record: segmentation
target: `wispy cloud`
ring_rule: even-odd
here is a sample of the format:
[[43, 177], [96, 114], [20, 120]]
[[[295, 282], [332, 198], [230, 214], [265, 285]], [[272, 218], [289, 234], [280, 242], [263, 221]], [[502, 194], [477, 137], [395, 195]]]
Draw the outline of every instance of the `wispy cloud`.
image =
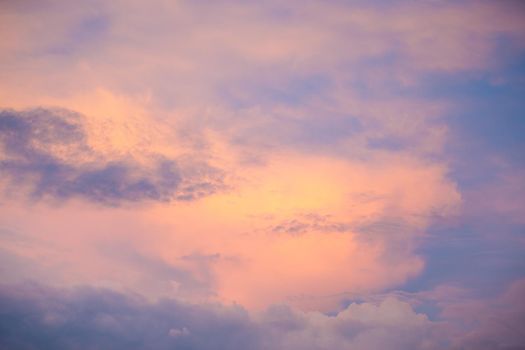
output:
[[0, 170], [9, 181], [7, 191], [17, 192], [27, 186], [29, 195], [34, 198], [50, 197], [54, 199], [65, 199], [77, 197], [107, 205], [117, 205], [123, 202], [135, 202], [145, 200], [165, 201], [176, 200], [193, 200], [213, 193], [223, 188], [221, 171], [203, 163], [185, 164], [188, 168], [181, 171], [178, 160], [169, 159], [158, 154], [151, 154], [151, 164], [141, 164], [131, 156], [114, 159], [108, 159], [96, 153], [86, 142], [86, 134], [82, 123], [83, 117], [73, 112], [65, 110], [33, 109], [24, 111], [6, 110], [0, 111], [0, 139], [4, 152], [0, 165]]

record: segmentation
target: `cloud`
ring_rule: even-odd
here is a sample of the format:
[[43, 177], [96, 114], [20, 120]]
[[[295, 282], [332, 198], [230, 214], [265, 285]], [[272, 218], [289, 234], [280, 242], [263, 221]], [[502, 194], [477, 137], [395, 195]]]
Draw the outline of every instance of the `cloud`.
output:
[[[50, 207], [44, 202], [30, 208], [31, 221], [27, 221], [28, 209], [22, 204], [14, 203], [0, 213], [5, 228], [28, 235], [34, 243], [28, 248], [6, 244], [9, 255], [26, 257], [40, 267], [43, 256], [48, 270], [38, 280], [65, 286], [81, 283], [110, 286], [122, 290], [129, 288], [148, 296], [193, 296], [211, 295], [222, 301], [235, 301], [248, 308], [261, 309], [272, 303], [287, 302], [309, 309], [332, 309], [344, 295], [366, 291], [373, 292], [402, 283], [421, 272], [425, 262], [414, 250], [416, 239], [428, 226], [436, 210], [445, 215], [456, 210], [460, 198], [454, 186], [446, 179], [446, 168], [396, 156], [365, 162], [353, 162], [338, 159], [292, 154], [274, 158], [268, 164], [248, 166], [238, 172], [242, 177], [231, 191], [226, 191], [191, 202], [175, 202], [136, 207], [104, 208], [90, 208], [83, 203], [71, 203], [66, 206]], [[47, 251], [38, 241], [43, 236], [54, 251]], [[124, 254], [127, 249], [140, 255]], [[422, 190], [413, 191], [414, 185]]]
[[285, 308], [273, 307], [267, 311], [264, 322], [270, 325], [267, 329], [280, 336], [275, 337], [278, 349], [353, 349], [357, 350], [390, 349], [439, 349], [444, 348], [438, 338], [438, 327], [434, 324], [423, 314], [418, 314], [406, 303], [393, 298], [387, 298], [378, 303], [368, 303], [352, 304], [334, 316], [329, 316], [315, 312], [307, 313], [297, 313]]
[[[508, 3], [463, 1], [459, 3], [401, 1], [395, 4], [331, 2], [145, 1], [138, 0], [103, 2], [97, 0], [81, 4], [59, 1], [6, 3], [0, 14], [0, 63], [4, 68], [0, 85], [0, 100], [9, 102], [0, 113], [1, 185], [12, 197], [1, 197], [0, 223], [29, 237], [24, 245], [5, 237], [0, 252], [11, 279], [33, 277], [57, 285], [93, 284], [133, 290], [149, 297], [205, 294], [257, 308], [284, 301], [314, 309], [331, 308], [345, 296], [393, 288], [420, 274], [434, 257], [417, 249], [434, 221], [457, 214], [465, 192], [455, 182], [446, 114], [457, 108], [449, 95], [477, 95], [465, 81], [491, 79], [508, 60], [515, 60], [524, 43], [523, 9]], [[275, 348], [320, 348], [332, 339], [342, 347], [400, 345], [389, 327], [351, 319], [346, 338], [333, 330], [334, 318], [288, 311], [289, 318], [280, 322], [300, 331], [279, 336]], [[467, 193], [466, 212], [481, 210], [488, 221], [496, 213], [519, 224], [523, 222], [522, 173], [504, 179], [505, 185]], [[465, 263], [465, 255], [447, 250], [435, 256], [464, 281], [472, 268], [494, 263], [485, 257]], [[393, 308], [422, 327], [413, 334], [427, 334], [427, 322], [393, 303], [367, 306], [370, 315]], [[166, 327], [161, 338], [173, 331], [172, 341], [188, 342], [196, 336], [195, 326], [183, 323]], [[404, 347], [433, 347], [406, 334]], [[318, 319], [329, 336], [317, 342]], [[489, 231], [501, 239], [501, 220], [494, 219], [498, 227]], [[229, 191], [222, 191], [229, 175], [235, 178]], [[468, 151], [456, 163], [468, 163], [473, 156]], [[24, 203], [9, 200], [18, 195], [30, 200]], [[48, 200], [68, 204], [56, 208]], [[66, 109], [32, 108], [52, 105]], [[475, 172], [485, 173], [475, 160]], [[269, 340], [276, 330], [263, 333]], [[257, 327], [272, 328], [255, 320]]]
[[169, 334], [170, 336], [175, 337], [187, 336], [191, 333], [190, 332], [186, 327], [181, 328], [183, 329], [178, 329], [176, 328], [170, 329]]
[[81, 115], [67, 110], [38, 108], [24, 111], [6, 110], [0, 111], [0, 145], [2, 149], [2, 157], [0, 161], [0, 170], [7, 180], [7, 191], [16, 192], [25, 187], [32, 198], [49, 198], [64, 200], [75, 197], [106, 205], [116, 205], [127, 202], [137, 202], [146, 200], [161, 201], [179, 200], [184, 201], [193, 200], [214, 193], [222, 187], [220, 171], [204, 163], [196, 161], [183, 163], [179, 160], [169, 159], [159, 154], [152, 154], [150, 164], [143, 164], [130, 156], [113, 159], [108, 159], [98, 154], [89, 146]]
[[1, 287], [0, 302], [2, 310], [0, 317], [0, 347], [4, 349], [89, 349], [93, 348], [120, 349], [231, 349], [239, 348], [255, 350], [258, 338], [245, 311], [238, 307], [226, 307], [218, 305], [198, 306], [180, 303], [173, 300], [163, 300], [156, 303], [149, 303], [139, 297], [120, 294], [104, 290], [89, 288], [79, 288], [72, 290], [58, 290], [36, 285], [27, 285], [16, 287]]
[[[335, 349], [352, 350], [426, 350], [523, 349], [525, 339], [520, 331], [523, 327], [523, 292], [525, 283], [521, 280], [513, 282], [503, 294], [491, 299], [475, 299], [453, 288], [442, 288], [423, 293], [400, 295], [390, 293], [356, 302], [331, 315], [318, 312], [301, 312], [284, 305], [273, 305], [260, 312], [249, 312], [237, 305], [211, 304], [191, 304], [171, 299], [163, 299], [152, 302], [135, 295], [88, 287], [57, 289], [33, 283], [0, 286], [0, 349], [89, 349], [93, 348], [122, 349], [163, 349], [224, 350], [228, 349], [319, 350]], [[415, 310], [413, 305], [425, 300], [435, 300], [441, 312], [434, 320]]]
[[362, 350], [385, 349], [438, 349], [439, 342], [433, 332], [433, 324], [423, 315], [415, 313], [409, 305], [393, 298], [389, 298], [378, 304], [364, 303], [351, 305], [333, 317], [314, 312], [310, 313], [297, 312], [285, 306], [274, 306], [259, 314], [250, 314], [237, 305], [225, 306], [217, 304], [193, 305], [166, 299], [151, 303], [137, 297], [94, 288], [54, 289], [34, 284], [0, 287], [0, 305], [2, 309], [0, 316], [0, 347], [8, 349], [88, 349], [92, 348], [129, 349], [260, 349], [305, 350], [344, 349]]
[[512, 282], [501, 295], [491, 298], [476, 299], [472, 298], [466, 298], [451, 301], [441, 300], [443, 307], [441, 317], [455, 326], [456, 334], [453, 340], [453, 349], [480, 350], [496, 349], [500, 350], [507, 349], [517, 350], [525, 348], [525, 335], [522, 331], [525, 327], [525, 303], [523, 297], [525, 293], [525, 279], [519, 279]]
[[333, 233], [342, 233], [351, 231], [351, 226], [342, 222], [337, 222], [332, 220], [329, 215], [322, 215], [310, 213], [299, 215], [295, 218], [283, 221], [269, 228], [269, 231], [273, 233], [280, 234], [301, 235], [310, 232]]

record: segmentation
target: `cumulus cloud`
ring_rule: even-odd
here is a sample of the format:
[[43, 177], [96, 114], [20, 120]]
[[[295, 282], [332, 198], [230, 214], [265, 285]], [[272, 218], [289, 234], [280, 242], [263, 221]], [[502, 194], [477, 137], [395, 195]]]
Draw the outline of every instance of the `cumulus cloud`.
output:
[[276, 348], [283, 349], [353, 349], [357, 350], [390, 349], [440, 349], [441, 345], [437, 337], [437, 328], [424, 314], [418, 314], [406, 303], [393, 298], [388, 298], [377, 304], [371, 303], [352, 304], [334, 316], [329, 316], [319, 313], [296, 313], [286, 309], [270, 308], [264, 321], [270, 325], [267, 329], [278, 334]]
[[[235, 301], [252, 310], [285, 301], [308, 310], [331, 310], [346, 296], [397, 287], [424, 271], [430, 255], [417, 249], [435, 220], [458, 214], [464, 193], [450, 164], [448, 113], [457, 111], [447, 96], [465, 88], [471, 92], [470, 79], [504, 83], [497, 70], [506, 60], [515, 61], [525, 41], [522, 5], [480, 1], [442, 2], [328, 2], [156, 1], [133, 0], [106, 2], [95, 0], [82, 3], [58, 1], [4, 3], [0, 12], [0, 65], [4, 68], [0, 82], [0, 101], [9, 101], [0, 108], [0, 187], [10, 195], [28, 198], [28, 202], [1, 199], [0, 221], [7, 230], [23, 233], [24, 241], [1, 234], [0, 258], [4, 277], [14, 281], [32, 278], [54, 285], [102, 285], [151, 297], [176, 296], [178, 300], [212, 296], [224, 302]], [[237, 307], [193, 306], [170, 300], [154, 303], [104, 290], [59, 291], [37, 286], [2, 288], [0, 348], [60, 348], [317, 349], [463, 349], [519, 347], [523, 339], [511, 329], [522, 324], [519, 314], [501, 313], [478, 326], [471, 322], [463, 337], [438, 337], [441, 327], [396, 298], [352, 305], [335, 315], [295, 311], [288, 307], [272, 307], [256, 317]], [[516, 222], [522, 223], [522, 174], [504, 180], [508, 185], [476, 192], [470, 202], [488, 202], [486, 217], [497, 211]], [[464, 315], [490, 314], [509, 305], [504, 303], [484, 308], [477, 303], [466, 310], [452, 305], [446, 309], [457, 329], [463, 329]], [[225, 177], [235, 177], [225, 192]], [[31, 106], [60, 106], [67, 109], [35, 108]], [[49, 200], [69, 203], [59, 206], [49, 205]], [[141, 202], [158, 205], [126, 205]]]
[[440, 341], [436, 340], [433, 323], [423, 315], [415, 313], [409, 305], [394, 298], [389, 298], [378, 304], [365, 303], [352, 305], [336, 315], [330, 316], [319, 313], [306, 313], [294, 311], [286, 306], [274, 306], [260, 314], [249, 314], [239, 306], [209, 305], [191, 305], [167, 299], [152, 303], [135, 296], [126, 295], [99, 289], [83, 288], [59, 290], [33, 284], [13, 286], [2, 286], [0, 290], [0, 303], [2, 310], [0, 317], [0, 347], [7, 349], [74, 349], [108, 348], [115, 349], [267, 349], [298, 350], [351, 349], [355, 350], [392, 349], [438, 349]]
[[[0, 286], [0, 349], [90, 349], [94, 348], [123, 349], [185, 349], [204, 350], [208, 349], [313, 350], [345, 349], [350, 350], [426, 350], [523, 349], [525, 339], [520, 331], [523, 327], [523, 302], [521, 297], [525, 285], [522, 279], [513, 283], [501, 296], [491, 299], [471, 299], [455, 298], [447, 288], [415, 295], [390, 293], [365, 301], [352, 303], [337, 313], [330, 315], [318, 312], [301, 312], [284, 305], [273, 305], [260, 312], [249, 312], [237, 305], [211, 304], [191, 304], [171, 299], [148, 301], [137, 295], [87, 287], [56, 289], [33, 283]], [[435, 298], [450, 301], [439, 305], [441, 311], [436, 320], [414, 310], [413, 304]]]
[[123, 202], [136, 202], [144, 200], [164, 201], [177, 200], [193, 200], [216, 192], [222, 185], [220, 171], [204, 163], [185, 163], [156, 154], [151, 155], [151, 162], [147, 164], [142, 163], [130, 156], [111, 159], [99, 155], [88, 144], [82, 116], [69, 110], [37, 108], [23, 111], [9, 110], [0, 110], [0, 146], [2, 150], [2, 156], [0, 160], [0, 171], [7, 180], [7, 191], [16, 192], [25, 187], [32, 198], [49, 197], [62, 200], [76, 197], [107, 205], [116, 205]]
[[[177, 202], [137, 208], [114, 208], [110, 211], [86, 208], [82, 203], [53, 208], [35, 204], [31, 210], [32, 221], [27, 221], [27, 209], [14, 204], [0, 213], [5, 227], [32, 237], [32, 248], [10, 247], [11, 255], [24, 256], [39, 264], [35, 257], [46, 257], [49, 271], [42, 278], [65, 285], [90, 282], [99, 285], [115, 285], [148, 295], [210, 294], [224, 301], [235, 301], [248, 308], [263, 308], [272, 303], [289, 302], [307, 309], [327, 309], [337, 303], [342, 294], [377, 290], [402, 283], [422, 270], [424, 263], [414, 250], [416, 233], [428, 227], [428, 214], [436, 211], [453, 212], [459, 198], [454, 186], [444, 176], [446, 168], [398, 158], [384, 159], [373, 168], [362, 162], [355, 163], [336, 159], [291, 155], [262, 166], [248, 167], [239, 173], [247, 180], [238, 182], [233, 190], [184, 204]], [[373, 223], [383, 219], [387, 213], [392, 223], [404, 222], [404, 225], [382, 225], [383, 229], [365, 229]], [[44, 248], [39, 242], [40, 237], [46, 237], [47, 244], [62, 252], [74, 252], [57, 254]], [[140, 254], [122, 256], [125, 246]], [[414, 184], [421, 184], [422, 191], [412, 191]], [[173, 280], [181, 285], [170, 288], [169, 283]], [[104, 246], [111, 246], [110, 254], [104, 253]], [[304, 169], [317, 169], [310, 173]]]

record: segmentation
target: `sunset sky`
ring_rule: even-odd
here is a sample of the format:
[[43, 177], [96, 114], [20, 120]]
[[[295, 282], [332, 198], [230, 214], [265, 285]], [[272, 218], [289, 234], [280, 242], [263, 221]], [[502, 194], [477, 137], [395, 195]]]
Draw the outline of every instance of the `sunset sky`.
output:
[[120, 0], [110, 1], [0, 0], [0, 350], [50, 349], [341, 350], [461, 350], [525, 349], [525, 6], [522, 1], [384, 1]]

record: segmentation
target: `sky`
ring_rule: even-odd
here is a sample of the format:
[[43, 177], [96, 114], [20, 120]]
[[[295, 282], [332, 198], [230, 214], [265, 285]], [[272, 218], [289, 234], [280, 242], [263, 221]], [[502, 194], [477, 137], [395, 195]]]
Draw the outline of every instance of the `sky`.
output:
[[521, 1], [364, 1], [118, 0], [112, 1], [2, 0], [0, 8], [0, 349], [128, 349], [409, 350], [514, 350], [525, 349], [525, 8]]

